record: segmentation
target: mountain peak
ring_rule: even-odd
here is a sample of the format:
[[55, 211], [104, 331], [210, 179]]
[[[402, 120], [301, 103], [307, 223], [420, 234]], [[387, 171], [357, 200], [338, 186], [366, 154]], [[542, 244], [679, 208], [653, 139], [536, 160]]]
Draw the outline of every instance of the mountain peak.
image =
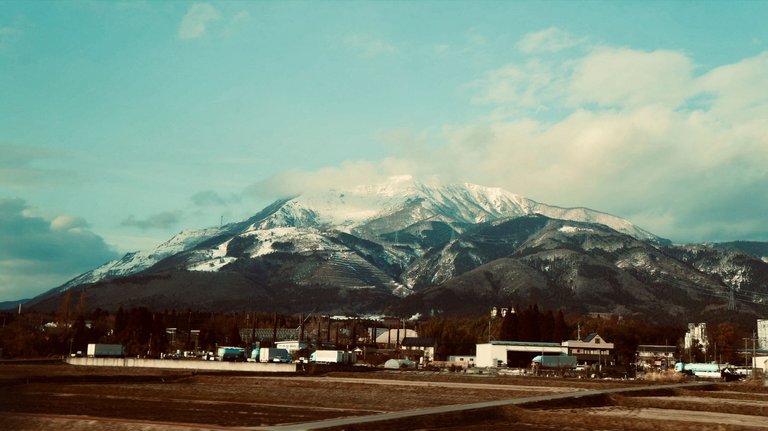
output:
[[[549, 218], [603, 224], [619, 232], [644, 240], [659, 241], [658, 237], [635, 226], [627, 220], [608, 214], [584, 208], [561, 208], [540, 203], [497, 187], [487, 187], [471, 183], [455, 184], [441, 184], [421, 182], [410, 175], [399, 175], [379, 183], [317, 192], [309, 192], [275, 202], [246, 221], [225, 226], [194, 231], [184, 231], [152, 250], [132, 253], [79, 276], [59, 288], [64, 289], [81, 284], [128, 275], [147, 270], [162, 261], [175, 255], [195, 250], [195, 263], [189, 269], [198, 270], [204, 264], [215, 269], [231, 260], [225, 257], [230, 246], [227, 238], [246, 236], [247, 240], [235, 240], [237, 244], [253, 243], [255, 255], [267, 254], [295, 240], [302, 243], [301, 249], [311, 250], [328, 249], [331, 245], [313, 240], [324, 233], [339, 232], [354, 235], [362, 240], [394, 246], [394, 255], [403, 252], [396, 249], [406, 235], [432, 229], [431, 224], [438, 221], [447, 236], [463, 233], [468, 226], [489, 222], [499, 222], [523, 216], [542, 215]], [[427, 250], [412, 250], [417, 256]]]

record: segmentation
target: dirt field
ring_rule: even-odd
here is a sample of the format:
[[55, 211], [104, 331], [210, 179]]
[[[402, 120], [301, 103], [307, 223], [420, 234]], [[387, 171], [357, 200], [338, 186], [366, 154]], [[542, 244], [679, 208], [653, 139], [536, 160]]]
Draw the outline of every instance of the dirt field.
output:
[[[457, 404], [463, 404], [568, 392], [643, 385], [648, 382], [601, 381], [523, 377], [502, 377], [406, 372], [337, 373], [311, 376], [272, 376], [195, 374], [177, 371], [67, 366], [63, 364], [0, 364], [0, 429], [29, 430], [187, 430], [259, 427]], [[758, 385], [726, 384], [714, 391], [682, 390], [671, 396], [622, 396], [600, 397], [575, 404], [496, 408], [492, 410], [397, 422], [344, 427], [350, 429], [539, 429], [568, 430], [595, 429], [763, 429], [768, 422], [768, 390]]]

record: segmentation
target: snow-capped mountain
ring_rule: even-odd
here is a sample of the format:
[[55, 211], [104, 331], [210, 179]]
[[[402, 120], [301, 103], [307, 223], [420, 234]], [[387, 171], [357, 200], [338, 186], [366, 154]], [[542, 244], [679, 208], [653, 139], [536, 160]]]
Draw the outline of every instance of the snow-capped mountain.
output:
[[603, 224], [623, 233], [645, 240], [661, 240], [654, 235], [619, 217], [585, 208], [562, 208], [537, 202], [501, 189], [469, 184], [432, 186], [419, 182], [408, 176], [393, 177], [390, 182], [375, 185], [361, 186], [342, 191], [332, 190], [323, 193], [305, 194], [290, 199], [276, 212], [253, 227], [262, 229], [280, 226], [330, 228], [351, 233], [368, 231], [377, 221], [386, 220], [390, 223], [384, 228], [378, 228], [374, 232], [379, 233], [387, 229], [393, 232], [423, 221], [435, 220], [449, 223], [456, 226], [463, 224], [476, 224], [505, 218], [539, 214], [552, 218]]
[[[268, 254], [280, 248], [274, 245], [292, 241], [296, 252], [325, 251], [344, 252], [324, 236], [329, 232], [345, 232], [376, 241], [384, 234], [392, 242], [399, 242], [398, 232], [425, 222], [443, 222], [458, 234], [474, 224], [528, 215], [540, 214], [552, 218], [602, 224], [639, 239], [661, 241], [658, 237], [635, 226], [627, 220], [608, 214], [584, 208], [563, 208], [542, 204], [501, 189], [468, 184], [439, 186], [428, 186], [408, 176], [399, 176], [386, 183], [354, 187], [348, 190], [305, 194], [279, 201], [247, 221], [214, 228], [181, 232], [153, 250], [133, 252], [77, 277], [63, 285], [60, 290], [87, 283], [129, 275], [146, 270], [164, 259], [192, 249], [197, 250], [189, 259], [186, 269], [194, 271], [216, 271], [236, 259], [227, 255], [227, 250], [234, 237], [246, 238], [253, 243], [248, 254], [252, 257]], [[406, 259], [420, 254], [424, 250], [416, 249]], [[395, 261], [402, 252], [392, 251]], [[220, 236], [222, 241], [210, 241]], [[208, 247], [198, 247], [204, 242]]]
[[[725, 250], [712, 251], [719, 258], [697, 259], [693, 251], [678, 248], [622, 218], [585, 208], [562, 208], [537, 202], [504, 190], [470, 184], [428, 185], [407, 177], [396, 177], [386, 183], [310, 193], [276, 201], [247, 220], [214, 228], [181, 232], [153, 250], [132, 253], [86, 273], [32, 301], [41, 304], [55, 302], [55, 296], [68, 289], [88, 288], [89, 303], [106, 308], [131, 304], [168, 307], [251, 308], [291, 312], [322, 307], [330, 311], [380, 311], [416, 301], [440, 309], [447, 298], [460, 298], [462, 307], [513, 298], [546, 302], [537, 295], [544, 295], [556, 306], [562, 300], [593, 300], [592, 309], [647, 310], [630, 302], [643, 301], [674, 287], [681, 302], [665, 309], [668, 314], [677, 313], [688, 299], [700, 304], [702, 289], [717, 297], [725, 297], [729, 289], [768, 293], [768, 265], [760, 259], [725, 257]], [[488, 283], [493, 294], [476, 291]], [[551, 289], [549, 296], [535, 291]], [[760, 297], [739, 298], [760, 301]]]

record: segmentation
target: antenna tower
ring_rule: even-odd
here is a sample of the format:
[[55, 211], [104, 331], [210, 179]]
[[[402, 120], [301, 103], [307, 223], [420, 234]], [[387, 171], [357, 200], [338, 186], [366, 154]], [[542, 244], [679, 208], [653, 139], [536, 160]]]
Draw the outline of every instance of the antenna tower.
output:
[[728, 310], [731, 311], [735, 311], [736, 308], [735, 303], [734, 289], [735, 288], [731, 287], [728, 294]]

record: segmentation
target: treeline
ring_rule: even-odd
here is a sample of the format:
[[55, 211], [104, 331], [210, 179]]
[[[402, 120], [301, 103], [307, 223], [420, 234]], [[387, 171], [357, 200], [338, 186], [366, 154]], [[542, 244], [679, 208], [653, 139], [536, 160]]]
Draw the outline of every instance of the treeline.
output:
[[358, 319], [336, 320], [326, 315], [282, 315], [275, 313], [225, 313], [169, 310], [154, 312], [142, 306], [125, 310], [121, 308], [112, 313], [99, 309], [86, 313], [78, 307], [72, 313], [68, 307], [63, 307], [57, 314], [1, 312], [2, 324], [0, 328], [0, 357], [45, 357], [84, 353], [89, 343], [121, 344], [125, 347], [126, 355], [144, 357], [158, 357], [162, 354], [180, 351], [211, 351], [222, 345], [250, 347], [257, 341], [264, 347], [285, 339], [287, 333], [293, 339], [300, 339], [314, 345], [325, 346], [356, 347], [360, 341], [369, 342], [377, 328], [395, 328], [403, 326], [413, 329], [414, 323], [396, 319], [380, 322]]
[[56, 314], [26, 313], [19, 314], [8, 312], [2, 313], [2, 326], [0, 330], [0, 357], [41, 357], [58, 356], [85, 352], [89, 343], [123, 344], [128, 356], [157, 357], [161, 354], [179, 350], [210, 349], [217, 345], [242, 345], [241, 326], [250, 322], [282, 328], [293, 323], [290, 317], [254, 313], [238, 314], [167, 310], [162, 312], [153, 312], [144, 307], [137, 307], [127, 310], [121, 308], [112, 314], [99, 308], [89, 313], [78, 312], [70, 314], [65, 311]]
[[450, 355], [473, 355], [477, 344], [493, 340], [555, 342], [585, 338], [589, 333], [598, 332], [606, 341], [614, 343], [619, 363], [629, 364], [633, 361], [638, 344], [671, 345], [679, 346], [677, 356], [690, 361], [713, 361], [736, 363], [741, 359], [736, 350], [743, 348], [743, 339], [752, 335], [752, 328], [728, 322], [708, 322], [709, 347], [705, 350], [702, 345], [686, 350], [681, 347], [687, 326], [661, 325], [641, 320], [567, 314], [562, 310], [541, 310], [537, 304], [509, 306], [504, 314], [457, 317], [438, 316], [416, 322], [393, 319], [384, 322], [360, 319], [334, 320], [327, 316], [284, 315], [263, 313], [221, 313], [169, 310], [157, 312], [141, 307], [113, 312], [97, 309], [87, 313], [81, 303], [71, 307], [67, 299], [56, 314], [3, 312], [0, 330], [0, 357], [51, 357], [86, 351], [88, 343], [112, 343], [125, 345], [127, 355], [149, 357], [179, 350], [212, 350], [218, 345], [248, 346], [258, 340], [264, 346], [288, 334], [315, 346], [349, 348], [373, 343], [377, 328], [407, 327], [418, 332], [419, 337], [435, 339], [437, 360], [445, 360]]

